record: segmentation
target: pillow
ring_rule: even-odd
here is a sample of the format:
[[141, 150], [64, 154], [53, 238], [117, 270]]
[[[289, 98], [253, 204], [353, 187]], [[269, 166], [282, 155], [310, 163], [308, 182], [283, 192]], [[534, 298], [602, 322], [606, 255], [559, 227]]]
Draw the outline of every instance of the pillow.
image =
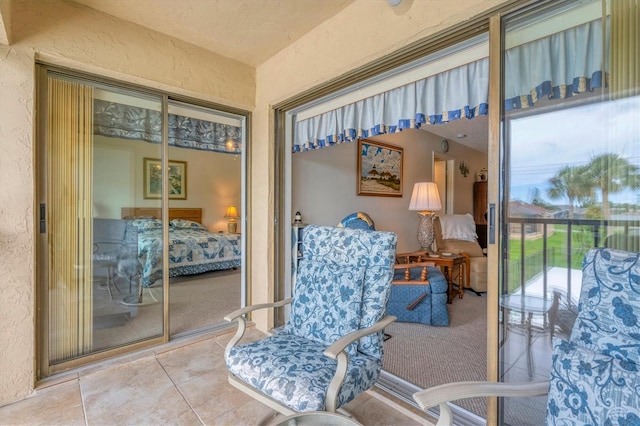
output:
[[[329, 345], [345, 335], [358, 329], [360, 325], [361, 307], [365, 271], [365, 267], [331, 265], [311, 260], [302, 259], [298, 269], [290, 316], [285, 328], [285, 332]], [[357, 347], [357, 342], [353, 342], [346, 350], [349, 355], [354, 355]]]
[[137, 227], [140, 232], [144, 231], [148, 231], [158, 229], [162, 229], [162, 221], [158, 219], [150, 218], [152, 219], [134, 219], [129, 222], [134, 226]]
[[627, 359], [620, 359], [617, 355], [613, 357], [603, 353], [597, 353], [562, 339], [555, 338], [553, 351], [550, 384], [547, 402], [547, 413], [546, 424], [552, 425], [565, 424], [630, 425], [640, 423], [640, 400], [637, 396], [637, 391], [640, 387], [640, 375], [637, 374], [639, 366]]
[[468, 241], [476, 241], [477, 237], [474, 219], [470, 214], [466, 214], [462, 215], [446, 215], [440, 216], [440, 221], [442, 232], [442, 238], [446, 240], [449, 239], [454, 239]]
[[188, 220], [182, 219], [174, 219], [170, 221], [170, 226], [174, 228], [175, 229], [196, 229], [207, 230], [202, 225], [196, 222]]

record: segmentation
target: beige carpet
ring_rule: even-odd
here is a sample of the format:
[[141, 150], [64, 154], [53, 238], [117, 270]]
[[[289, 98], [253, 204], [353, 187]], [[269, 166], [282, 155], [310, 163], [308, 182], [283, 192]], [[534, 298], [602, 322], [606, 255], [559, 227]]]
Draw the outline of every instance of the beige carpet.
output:
[[172, 278], [170, 286], [170, 334], [173, 335], [224, 322], [224, 316], [240, 307], [240, 269], [232, 270], [215, 271], [197, 275]]
[[[454, 299], [452, 304], [448, 305], [450, 320], [450, 327], [432, 326], [420, 324], [394, 322], [384, 331], [392, 337], [385, 342], [385, 349], [383, 369], [422, 388], [427, 388], [437, 385], [457, 381], [486, 380], [486, 325], [487, 299], [485, 294], [480, 297], [467, 291], [462, 299]], [[482, 417], [486, 417], [486, 402], [484, 398], [473, 398], [458, 401], [458, 405]]]

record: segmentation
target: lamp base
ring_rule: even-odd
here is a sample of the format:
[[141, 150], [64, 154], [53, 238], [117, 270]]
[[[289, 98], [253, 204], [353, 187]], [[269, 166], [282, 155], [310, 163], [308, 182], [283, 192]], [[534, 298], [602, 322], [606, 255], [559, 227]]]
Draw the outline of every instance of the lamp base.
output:
[[420, 245], [421, 249], [430, 253], [433, 253], [432, 248], [434, 241], [434, 227], [433, 223], [434, 215], [430, 213], [420, 213], [421, 218], [418, 227], [417, 235], [417, 239]]
[[228, 233], [233, 234], [235, 234], [237, 231], [237, 222], [229, 222], [228, 225]]

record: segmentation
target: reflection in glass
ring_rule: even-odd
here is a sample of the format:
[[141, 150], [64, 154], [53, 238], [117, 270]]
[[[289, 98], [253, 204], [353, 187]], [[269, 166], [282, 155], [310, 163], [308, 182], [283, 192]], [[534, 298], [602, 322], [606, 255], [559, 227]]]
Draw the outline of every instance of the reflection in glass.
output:
[[[586, 1], [560, 12], [552, 10], [506, 21], [505, 111], [506, 174], [503, 186], [506, 201], [502, 243], [507, 256], [503, 262], [501, 282], [500, 380], [507, 382], [535, 381], [548, 378], [551, 366], [552, 337], [568, 337], [576, 317], [581, 287], [581, 266], [584, 255], [591, 247], [604, 246], [637, 251], [640, 228], [640, 129], [636, 123], [640, 107], [640, 98], [628, 95], [634, 91], [614, 92], [609, 84], [615, 64], [609, 64], [610, 41], [608, 31], [616, 31], [616, 22], [607, 18], [604, 32], [601, 1]], [[504, 424], [543, 424], [547, 398], [503, 399], [502, 413]]]

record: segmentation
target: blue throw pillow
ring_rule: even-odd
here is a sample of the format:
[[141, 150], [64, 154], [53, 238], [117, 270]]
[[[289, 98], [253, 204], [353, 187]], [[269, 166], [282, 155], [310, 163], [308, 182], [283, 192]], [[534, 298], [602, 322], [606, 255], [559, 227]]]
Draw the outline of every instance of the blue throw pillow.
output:
[[615, 354], [596, 353], [575, 343], [560, 339], [554, 339], [554, 346], [548, 399], [546, 425], [640, 425], [640, 378], [637, 364], [629, 359], [622, 359]]
[[[285, 332], [330, 345], [345, 335], [359, 328], [360, 322], [363, 286], [365, 267], [344, 266], [334, 265], [303, 259], [300, 263], [295, 284], [290, 316], [285, 328]], [[346, 351], [351, 355], [355, 354], [357, 344], [351, 344]]]

